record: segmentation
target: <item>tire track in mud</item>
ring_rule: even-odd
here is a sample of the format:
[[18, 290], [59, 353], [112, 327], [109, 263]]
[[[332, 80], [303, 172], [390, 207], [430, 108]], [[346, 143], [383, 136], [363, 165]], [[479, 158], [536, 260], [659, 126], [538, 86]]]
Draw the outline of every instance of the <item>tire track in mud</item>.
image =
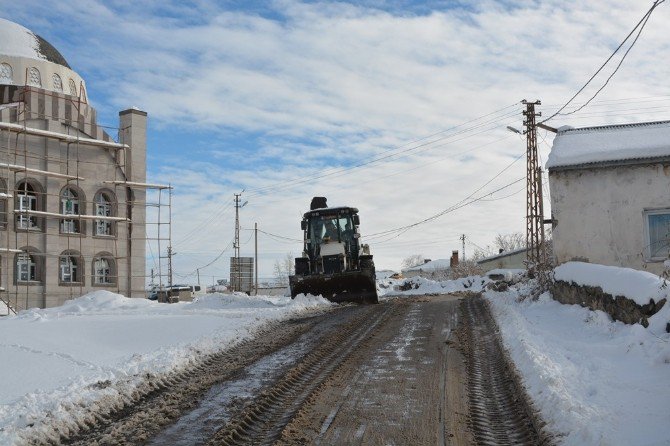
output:
[[360, 308], [360, 315], [327, 338], [298, 364], [290, 370], [271, 388], [266, 391], [251, 403], [240, 416], [233, 420], [210, 439], [208, 445], [220, 445], [273, 444], [281, 435], [283, 430], [298, 412], [311, 395], [324, 383], [341, 364], [347, 361], [354, 351], [378, 329], [395, 309], [394, 305], [372, 305]]
[[466, 361], [467, 373], [467, 384], [470, 412], [469, 423], [476, 445], [550, 445], [554, 443], [551, 437], [543, 429], [544, 425], [525, 393], [511, 361], [503, 348], [496, 324], [490, 312], [487, 302], [481, 297], [462, 299], [459, 310], [461, 321], [458, 331], [459, 343]]
[[[147, 441], [166, 426], [174, 422], [183, 413], [196, 406], [200, 397], [213, 385], [232, 378], [247, 366], [290, 343], [313, 328], [325, 315], [314, 315], [307, 317], [272, 323], [256, 333], [255, 337], [242, 341], [230, 349], [206, 356], [198, 364], [176, 373], [170, 373], [162, 376], [146, 375], [143, 383], [131, 391], [119, 389], [119, 397], [104, 405], [94, 405], [86, 416], [77, 420], [50, 426], [42, 426], [39, 439], [27, 439], [30, 444], [102, 445], [141, 444]], [[113, 388], [114, 384], [100, 383]]]

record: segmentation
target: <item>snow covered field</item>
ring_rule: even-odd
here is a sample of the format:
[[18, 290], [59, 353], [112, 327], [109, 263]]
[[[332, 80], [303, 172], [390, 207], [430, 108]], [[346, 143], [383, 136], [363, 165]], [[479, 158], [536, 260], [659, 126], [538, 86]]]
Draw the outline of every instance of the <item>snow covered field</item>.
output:
[[[188, 366], [203, 356], [253, 335], [262, 325], [308, 312], [327, 311], [333, 304], [320, 298], [250, 297], [243, 295], [206, 295], [195, 302], [166, 305], [142, 299], [129, 299], [107, 292], [97, 292], [69, 302], [62, 307], [27, 311], [0, 320], [0, 444], [14, 444], [26, 427], [49, 418], [66, 424], [78, 420], [91, 404], [106, 404], [132, 392], [148, 372], [157, 375]], [[484, 291], [499, 325], [504, 343], [524, 380], [528, 392], [550, 428], [564, 445], [670, 445], [670, 335], [664, 331], [670, 317], [670, 303], [649, 319], [649, 328], [612, 321], [606, 313], [554, 302], [546, 292], [538, 300], [522, 299], [531, 287], [522, 282], [501, 293], [484, 289], [489, 280], [475, 276], [451, 281], [436, 282], [420, 278], [380, 280], [382, 300], [420, 294]], [[581, 284], [602, 287], [612, 294], [624, 295], [643, 303], [670, 295], [661, 278], [643, 272], [575, 263], [558, 268], [555, 277]], [[397, 291], [394, 286], [410, 283], [407, 291]]]
[[143, 380], [146, 372], [157, 376], [192, 364], [205, 356], [253, 335], [254, 331], [271, 321], [277, 321], [308, 312], [325, 310], [334, 305], [319, 297], [301, 297], [297, 298], [214, 294], [202, 297], [193, 303], [162, 304], [144, 299], [130, 299], [105, 291], [99, 291], [68, 302], [59, 308], [25, 310], [18, 315], [0, 318], [0, 445], [17, 443], [21, 430], [49, 418], [66, 424], [77, 420], [90, 404], [104, 404], [130, 393]]

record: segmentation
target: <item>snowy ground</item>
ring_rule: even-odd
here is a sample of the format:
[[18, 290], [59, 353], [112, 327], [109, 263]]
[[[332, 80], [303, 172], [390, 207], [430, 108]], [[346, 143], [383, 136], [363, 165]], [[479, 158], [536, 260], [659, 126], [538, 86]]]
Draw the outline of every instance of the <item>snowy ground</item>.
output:
[[[592, 311], [577, 305], [563, 305], [551, 299], [548, 292], [535, 301], [522, 298], [530, 293], [529, 283], [519, 283], [505, 292], [485, 291], [502, 334], [503, 341], [523, 379], [527, 390], [551, 431], [557, 433], [561, 445], [592, 445], [651, 446], [670, 445], [670, 334], [665, 332], [666, 323], [670, 322], [670, 303], [649, 319], [649, 328], [612, 321], [603, 311]], [[557, 267], [556, 278], [583, 285], [600, 286], [608, 293], [627, 297], [642, 304], [670, 297], [670, 289], [661, 278], [646, 272], [574, 262]], [[413, 295], [426, 293], [475, 290], [481, 289], [481, 282], [472, 278], [441, 282], [413, 278], [409, 280], [418, 287], [405, 292], [391, 291], [406, 280], [387, 282], [391, 286], [383, 290], [387, 296]]]
[[264, 324], [312, 311], [322, 311], [334, 305], [321, 298], [299, 296], [296, 300], [280, 297], [211, 294], [191, 303], [162, 304], [144, 299], [130, 299], [104, 290], [70, 301], [61, 307], [23, 311], [19, 315], [0, 318], [0, 439], [2, 445], [16, 443], [23, 428], [50, 418], [66, 423], [76, 419], [92, 404], [123, 397], [142, 381], [147, 372], [155, 376], [185, 367], [201, 359], [203, 355], [220, 350], [250, 336]]
[[[205, 354], [219, 350], [249, 336], [265, 324], [307, 312], [327, 310], [332, 304], [320, 298], [250, 297], [239, 295], [208, 295], [195, 302], [167, 305], [140, 299], [128, 299], [108, 292], [96, 292], [53, 309], [27, 311], [0, 320], [0, 444], [13, 444], [25, 427], [48, 418], [68, 421], [85, 412], [87, 407], [131, 391], [149, 372], [156, 375], [188, 366]], [[380, 300], [410, 295], [481, 290], [490, 302], [505, 344], [522, 376], [528, 392], [551, 429], [565, 445], [670, 445], [670, 334], [664, 332], [670, 318], [670, 303], [649, 320], [650, 328], [613, 322], [605, 313], [557, 303], [546, 293], [535, 301], [521, 298], [529, 291], [529, 284], [519, 283], [503, 293], [485, 290], [488, 279], [475, 276], [451, 281], [436, 282], [420, 278], [380, 280]], [[609, 292], [644, 302], [670, 296], [670, 290], [661, 279], [648, 273], [571, 262], [556, 271], [557, 278], [591, 286], [601, 286]], [[398, 291], [396, 286], [407, 284], [408, 291]]]

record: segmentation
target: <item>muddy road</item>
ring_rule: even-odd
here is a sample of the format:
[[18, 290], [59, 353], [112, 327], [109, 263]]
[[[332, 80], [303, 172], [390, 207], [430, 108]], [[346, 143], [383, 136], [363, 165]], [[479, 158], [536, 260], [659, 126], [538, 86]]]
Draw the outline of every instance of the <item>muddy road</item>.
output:
[[378, 305], [339, 307], [325, 314], [286, 322], [269, 327], [255, 339], [204, 360], [198, 368], [163, 380], [113, 414], [96, 414], [93, 423], [60, 438], [65, 444], [238, 445], [255, 444], [472, 445], [531, 445], [552, 443], [527, 401], [501, 348], [496, 326], [483, 299], [478, 297], [436, 296], [418, 296], [387, 301]]

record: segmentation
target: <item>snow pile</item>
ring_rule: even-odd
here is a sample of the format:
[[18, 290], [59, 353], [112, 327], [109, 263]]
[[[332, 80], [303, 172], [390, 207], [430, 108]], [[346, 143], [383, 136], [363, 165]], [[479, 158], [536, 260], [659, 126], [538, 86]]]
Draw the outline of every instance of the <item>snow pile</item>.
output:
[[662, 122], [577, 129], [561, 129], [554, 139], [552, 148], [545, 166], [549, 169], [557, 167], [599, 162], [666, 156], [670, 155], [670, 122], [664, 121]]
[[406, 296], [428, 294], [447, 294], [455, 292], [481, 292], [490, 280], [477, 276], [470, 276], [452, 280], [436, 281], [417, 276], [405, 279], [389, 279], [382, 281], [378, 281], [379, 288], [378, 292], [381, 297], [402, 296]]
[[[528, 285], [520, 284], [504, 292], [485, 291], [484, 295], [489, 301], [500, 329], [503, 341], [523, 379], [526, 389], [540, 411], [550, 430], [560, 435], [559, 442], [564, 445], [667, 445], [670, 438], [670, 425], [667, 421], [670, 396], [670, 334], [660, 332], [656, 334], [638, 324], [630, 325], [612, 321], [606, 313], [587, 309], [576, 305], [563, 305], [553, 300], [547, 292], [536, 301], [518, 299], [528, 293]], [[651, 325], [665, 324], [668, 314], [656, 314], [649, 319]], [[629, 285], [622, 281], [618, 289], [609, 289], [616, 295], [623, 295]], [[576, 276], [587, 275], [588, 266], [578, 273], [574, 266], [568, 268]]]
[[584, 286], [600, 287], [604, 292], [614, 296], [623, 296], [634, 301], [641, 306], [649, 303], [652, 298], [656, 302], [670, 295], [670, 283], [666, 283], [666, 280], [652, 273], [632, 269], [579, 262], [568, 262], [554, 268], [554, 279], [569, 282]]
[[155, 377], [169, 372], [178, 371], [197, 363], [205, 355], [219, 351], [252, 336], [254, 332], [269, 322], [282, 320], [311, 311], [323, 311], [334, 305], [320, 297], [301, 295], [297, 298], [215, 294], [199, 297], [193, 302], [163, 304], [143, 299], [131, 299], [106, 291], [98, 291], [67, 302], [60, 307], [22, 311], [17, 316], [0, 317], [0, 444], [13, 444], [19, 440], [22, 430], [34, 423], [37, 430], [44, 419], [67, 423], [81, 419], [90, 405], [110, 405], [132, 393], [150, 374]]
[[504, 280], [509, 282], [512, 281], [517, 281], [521, 279], [528, 271], [524, 269], [512, 269], [514, 268], [502, 269], [500, 268], [491, 270], [485, 273], [485, 276], [493, 280]]

